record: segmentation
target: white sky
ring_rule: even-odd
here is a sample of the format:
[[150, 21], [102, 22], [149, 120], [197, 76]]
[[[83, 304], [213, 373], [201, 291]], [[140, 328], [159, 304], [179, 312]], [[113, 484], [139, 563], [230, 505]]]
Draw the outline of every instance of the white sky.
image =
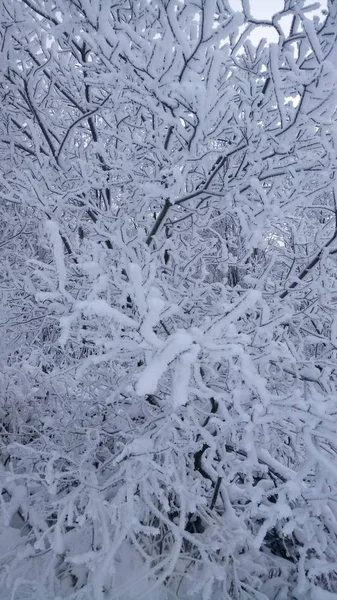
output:
[[[249, 0], [250, 10], [252, 16], [258, 20], [267, 20], [271, 21], [273, 15], [277, 12], [282, 10], [284, 6], [284, 0]], [[256, 27], [250, 38], [254, 45], [257, 45], [262, 38], [266, 38], [271, 42], [278, 42], [278, 35], [273, 26], [268, 27]], [[322, 20], [322, 11], [327, 8], [327, 0], [320, 0], [320, 8], [315, 10], [310, 13], [311, 18], [315, 15], [319, 16]], [[230, 5], [237, 11], [242, 11], [242, 5], [241, 0], [229, 0]], [[291, 17], [284, 17], [281, 22], [282, 26], [287, 34], [291, 21]], [[305, 5], [313, 4], [313, 0], [306, 0]], [[308, 12], [306, 16], [310, 16]]]

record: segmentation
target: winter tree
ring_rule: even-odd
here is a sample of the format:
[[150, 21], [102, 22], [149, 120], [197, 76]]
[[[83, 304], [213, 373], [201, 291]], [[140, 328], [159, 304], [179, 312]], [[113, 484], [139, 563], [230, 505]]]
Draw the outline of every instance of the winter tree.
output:
[[269, 19], [257, 18], [250, 0], [234, 5], [226, 0], [6, 0], [1, 4], [0, 227], [1, 370], [0, 385], [1, 460], [0, 585], [2, 599], [133, 600], [140, 598], [163, 600], [323, 600], [337, 598], [337, 373], [337, 186], [337, 6], [289, 0]]

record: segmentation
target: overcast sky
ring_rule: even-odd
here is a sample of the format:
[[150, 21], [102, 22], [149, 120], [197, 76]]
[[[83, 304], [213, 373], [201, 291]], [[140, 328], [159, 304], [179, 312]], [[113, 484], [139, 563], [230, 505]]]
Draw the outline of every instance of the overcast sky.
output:
[[[262, 20], [271, 20], [273, 15], [277, 12], [282, 10], [284, 6], [284, 0], [249, 0], [251, 14], [255, 19]], [[278, 42], [278, 35], [273, 26], [267, 27], [261, 27], [256, 28], [250, 38], [256, 45], [264, 36], [271, 42]], [[311, 15], [318, 15], [322, 20], [322, 12], [327, 6], [327, 0], [319, 0], [320, 8], [312, 11]], [[230, 4], [235, 10], [242, 11], [242, 5], [241, 0], [229, 0]], [[282, 21], [282, 25], [285, 29], [287, 33], [287, 27], [290, 27], [291, 17], [285, 17]], [[305, 5], [309, 5], [315, 2], [311, 0], [306, 0]]]

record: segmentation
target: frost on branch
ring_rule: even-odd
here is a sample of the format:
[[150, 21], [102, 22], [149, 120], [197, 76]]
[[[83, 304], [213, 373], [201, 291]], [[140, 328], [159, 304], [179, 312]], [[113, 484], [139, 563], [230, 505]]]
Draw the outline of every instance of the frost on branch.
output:
[[233, 11], [231, 3], [208, 0], [162, 2], [71, 0], [11, 0], [1, 4], [0, 229], [0, 426], [0, 597], [82, 600], [186, 599], [203, 600], [319, 600], [337, 595], [336, 412], [336, 259], [337, 253], [336, 160], [336, 101], [337, 27], [334, 1], [323, 6], [287, 2], [275, 15], [261, 19], [252, 1]]

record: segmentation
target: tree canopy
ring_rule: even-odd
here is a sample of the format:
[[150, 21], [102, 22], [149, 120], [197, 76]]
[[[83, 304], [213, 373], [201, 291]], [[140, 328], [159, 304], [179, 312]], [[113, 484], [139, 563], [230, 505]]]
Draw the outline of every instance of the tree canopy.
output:
[[289, 0], [269, 19], [258, 19], [249, 0], [236, 7], [225, 0], [6, 0], [0, 6], [1, 85], [0, 140], [0, 428], [0, 596], [7, 599], [146, 600], [332, 600], [337, 597], [337, 269], [337, 154], [337, 1], [325, 5]]

